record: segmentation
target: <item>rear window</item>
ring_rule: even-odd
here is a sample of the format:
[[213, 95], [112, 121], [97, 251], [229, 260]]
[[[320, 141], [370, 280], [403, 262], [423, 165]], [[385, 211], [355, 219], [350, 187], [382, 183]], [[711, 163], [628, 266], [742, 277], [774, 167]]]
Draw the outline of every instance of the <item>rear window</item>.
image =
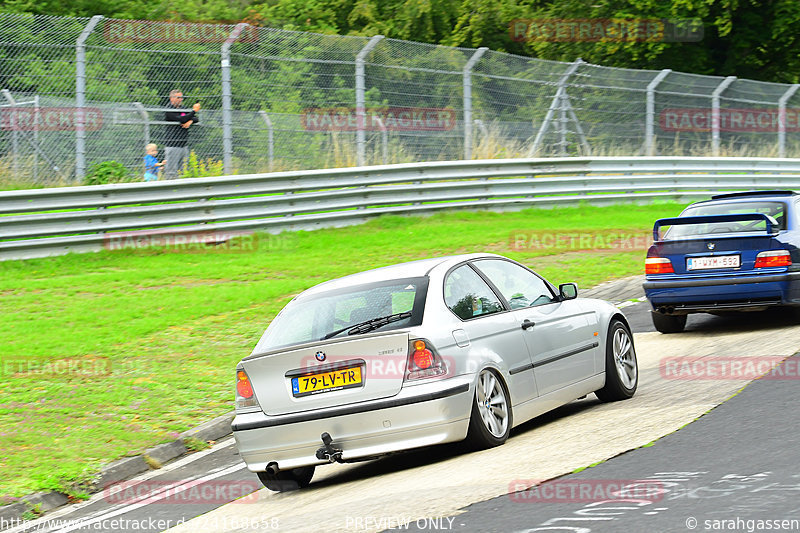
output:
[[339, 330], [344, 330], [333, 338], [346, 337], [351, 327], [370, 320], [409, 312], [409, 317], [397, 318], [371, 331], [387, 331], [419, 325], [422, 321], [424, 303], [428, 285], [428, 277], [418, 277], [392, 280], [355, 286], [306, 296], [301, 296], [289, 303], [273, 320], [256, 346], [257, 353], [302, 343], [321, 340]]
[[[750, 202], [736, 202], [690, 206], [679, 216], [683, 217], [713, 215], [730, 214], [758, 213], [772, 216], [778, 223], [778, 227], [782, 230], [786, 229], [786, 206], [783, 202], [771, 201], [754, 201]], [[726, 233], [753, 232], [764, 232], [766, 228], [766, 221], [723, 222], [674, 226], [668, 229], [664, 237], [670, 239], [699, 235]]]

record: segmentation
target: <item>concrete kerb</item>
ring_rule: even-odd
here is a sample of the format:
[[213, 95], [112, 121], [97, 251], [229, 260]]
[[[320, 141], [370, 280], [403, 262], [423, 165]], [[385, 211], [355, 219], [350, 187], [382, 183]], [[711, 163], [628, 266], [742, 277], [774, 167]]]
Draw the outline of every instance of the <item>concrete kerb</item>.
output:
[[616, 305], [631, 300], [643, 300], [645, 295], [642, 285], [645, 280], [643, 274], [605, 282], [593, 288], [579, 291], [578, 297], [604, 299]]
[[[184, 440], [190, 438], [206, 441], [215, 441], [231, 434], [231, 423], [235, 414], [231, 412], [213, 419], [180, 434], [178, 439], [146, 450], [142, 454], [117, 460], [103, 467], [88, 492], [98, 492], [112, 484], [134, 477], [151, 469], [146, 457], [160, 465], [189, 453]], [[17, 502], [0, 507], [0, 524], [16, 524], [30, 511], [38, 515], [69, 503], [68, 495], [55, 491], [30, 494], [23, 497]], [[0, 531], [8, 528], [0, 527]]]
[[15, 524], [31, 507], [27, 504], [21, 501], [9, 504], [0, 507], [0, 530], [5, 529], [2, 525], [5, 524]]
[[[231, 434], [231, 422], [235, 414], [231, 412], [201, 424], [180, 434], [178, 439], [146, 450], [143, 454], [118, 460], [101, 469], [92, 488], [97, 492], [111, 484], [131, 478], [151, 469], [145, 456], [159, 464], [163, 464], [169, 461], [188, 454], [185, 440], [190, 438], [205, 441], [215, 441]], [[19, 502], [0, 507], [0, 523], [7, 523], [21, 519], [26, 512], [33, 509], [43, 513], [70, 502], [65, 494], [54, 492], [36, 493], [20, 498]], [[632, 299], [642, 298], [645, 294], [642, 288], [643, 276], [630, 277], [603, 283], [591, 289], [580, 291], [578, 296], [589, 298], [602, 298], [617, 304]]]

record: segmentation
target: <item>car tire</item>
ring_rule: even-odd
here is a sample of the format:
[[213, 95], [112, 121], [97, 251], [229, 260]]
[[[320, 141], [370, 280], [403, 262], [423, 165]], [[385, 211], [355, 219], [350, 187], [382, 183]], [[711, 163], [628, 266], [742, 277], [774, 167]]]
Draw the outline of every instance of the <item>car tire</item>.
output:
[[673, 333], [679, 333], [683, 331], [685, 327], [687, 319], [687, 315], [669, 315], [661, 313], [655, 311], [651, 311], [651, 316], [654, 327], [658, 332], [666, 334]]
[[513, 422], [510, 398], [504, 382], [494, 370], [484, 369], [479, 374], [472, 406], [469, 427], [466, 442], [473, 449], [484, 449], [502, 445], [508, 438]]
[[628, 327], [619, 320], [612, 320], [609, 329], [606, 344], [605, 368], [606, 382], [603, 388], [594, 392], [601, 401], [608, 402], [630, 399], [634, 394], [638, 385], [638, 365], [632, 336]]
[[315, 466], [309, 466], [279, 471], [275, 474], [271, 474], [267, 472], [258, 472], [257, 475], [264, 486], [268, 489], [275, 492], [283, 492], [297, 490], [305, 487], [309, 485], [315, 470]]

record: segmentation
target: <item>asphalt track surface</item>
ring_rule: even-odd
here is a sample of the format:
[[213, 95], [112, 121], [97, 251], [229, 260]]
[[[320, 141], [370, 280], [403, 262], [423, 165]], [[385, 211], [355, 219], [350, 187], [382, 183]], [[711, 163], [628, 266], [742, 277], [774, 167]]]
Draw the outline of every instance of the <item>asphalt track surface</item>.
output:
[[[800, 411], [796, 404], [798, 353], [787, 359], [771, 373], [749, 384], [743, 391], [684, 428], [659, 440], [652, 446], [633, 450], [594, 467], [535, 486], [530, 489], [469, 506], [465, 511], [445, 521], [451, 531], [488, 532], [520, 532], [559, 531], [581, 533], [727, 531], [800, 531], [800, 468], [798, 464], [797, 429], [800, 425]], [[411, 522], [409, 530], [431, 530]]]
[[[434, 480], [451, 465], [461, 470], [474, 469], [470, 483], [481, 483], [484, 468], [492, 468], [491, 460], [508, 462], [507, 471], [532, 460], [524, 454], [529, 441], [543, 437], [551, 442], [575, 434], [575, 427], [586, 427], [583, 419], [605, 420], [601, 416], [615, 415], [614, 410], [630, 410], [623, 404], [601, 406], [592, 398], [575, 402], [525, 425], [507, 444], [488, 453], [490, 464], [484, 464], [476, 453], [464, 456], [457, 445], [442, 446], [365, 463], [319, 468], [309, 492], [274, 494], [262, 489], [257, 477], [244, 467], [231, 440], [220, 442], [213, 449], [186, 457], [137, 479], [147, 496], [137, 500], [138, 486], [131, 483], [122, 486], [122, 493], [105, 492], [93, 496], [89, 501], [58, 510], [37, 521], [8, 530], [15, 533], [33, 531], [64, 532], [71, 531], [156, 532], [175, 527], [177, 531], [291, 531], [304, 530], [285, 518], [299, 506], [308, 508], [297, 519], [312, 528], [315, 517], [323, 519], [321, 513], [315, 513], [313, 503], [317, 496], [331, 500], [338, 493], [357, 509], [365, 501], [352, 501], [352, 495], [362, 495], [374, 509], [383, 510], [385, 501], [370, 492], [391, 483], [395, 476], [405, 476], [406, 483], [420, 473]], [[767, 469], [758, 465], [764, 454], [755, 436], [765, 436], [758, 425], [764, 418], [760, 408], [751, 418], [743, 418], [737, 423], [724, 422], [725, 437], [716, 436], [682, 451], [666, 451], [668, 469], [605, 471], [609, 466], [630, 455], [645, 453], [647, 457], [655, 456], [654, 447], [635, 451], [586, 471], [581, 475], [614, 480], [639, 478], [677, 469], [703, 473], [680, 482], [685, 489], [711, 487], [725, 475], [751, 476], [770, 471], [769, 483], [783, 483], [797, 471], [788, 467]], [[458, 528], [464, 531], [496, 531], [525, 530], [568, 511], [581, 510], [581, 505], [513, 503], [508, 495], [494, 500], [488, 496], [480, 499], [454, 498], [454, 502], [488, 501], [471, 505], [464, 514], [453, 517], [459, 504], [431, 506], [425, 526], [428, 530]], [[756, 334], [768, 338], [781, 333], [793, 325], [778, 313], [759, 313], [732, 317], [690, 316], [686, 332], [695, 333], [697, 345], [722, 344], [730, 333]], [[605, 524], [603, 531], [657, 531], [647, 524], [656, 524], [665, 531], [685, 531], [689, 529], [670, 529], [678, 518], [677, 509], [685, 511], [667, 495], [662, 503], [650, 505], [648, 510], [637, 509], [612, 520], [590, 520], [591, 528], [577, 531], [601, 531], [599, 523]], [[636, 334], [649, 335], [651, 345], [659, 345], [661, 337], [682, 338], [652, 333], [648, 303], [640, 302], [623, 308]], [[771, 382], [771, 400], [778, 403], [778, 412], [787, 413], [792, 405], [791, 382]], [[744, 431], [754, 439], [734, 460], [721, 453], [718, 443], [725, 440], [743, 442]], [[495, 507], [504, 510], [490, 513], [494, 520], [512, 514], [520, 522], [465, 522], [479, 519], [472, 510], [479, 508], [485, 513]], [[388, 528], [342, 522], [337, 531], [375, 531]], [[576, 455], [572, 468], [546, 474], [538, 479], [546, 479], [592, 462]], [[677, 468], [675, 457], [694, 456], [704, 458], [690, 466]], [[731, 470], [716, 475], [714, 457]], [[786, 449], [792, 450], [792, 435], [784, 434], [780, 439]], [[656, 401], [659, 390], [641, 384], [644, 402], [649, 388]], [[424, 508], [426, 501], [425, 486], [420, 486], [419, 506]], [[618, 527], [618, 520], [645, 520], [640, 527], [631, 522]], [[491, 496], [504, 492], [511, 475], [506, 475], [504, 485]], [[653, 404], [645, 402], [640, 409], [653, 413]], [[620, 448], [619, 453], [648, 441]], [[390, 510], [371, 513], [389, 517]], [[231, 506], [225, 504], [252, 493]], [[618, 441], [626, 440], [624, 431], [616, 437]], [[757, 494], [760, 502], [765, 496], [766, 489]], [[686, 428], [668, 438], [686, 434]], [[549, 529], [553, 531], [576, 531], [572, 529]], [[435, 494], [440, 500], [451, 495]], [[711, 503], [723, 501], [706, 497]], [[687, 511], [681, 515], [685, 519], [691, 514]], [[799, 478], [795, 494], [800, 493]], [[580, 450], [582, 443], [572, 443]], [[749, 408], [745, 403], [741, 415]], [[437, 516], [442, 522], [432, 522]]]

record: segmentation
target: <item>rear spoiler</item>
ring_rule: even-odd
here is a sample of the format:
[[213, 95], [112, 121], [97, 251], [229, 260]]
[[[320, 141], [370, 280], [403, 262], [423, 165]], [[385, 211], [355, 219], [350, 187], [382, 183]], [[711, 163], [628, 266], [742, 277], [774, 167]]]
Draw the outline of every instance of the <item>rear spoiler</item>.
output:
[[666, 218], [660, 219], [655, 222], [653, 230], [653, 238], [655, 242], [659, 242], [659, 231], [662, 226], [670, 226], [700, 224], [723, 222], [762, 221], [766, 221], [766, 235], [773, 236], [777, 234], [778, 221], [771, 216], [760, 213], [742, 213], [740, 214], [708, 215], [698, 216]]

